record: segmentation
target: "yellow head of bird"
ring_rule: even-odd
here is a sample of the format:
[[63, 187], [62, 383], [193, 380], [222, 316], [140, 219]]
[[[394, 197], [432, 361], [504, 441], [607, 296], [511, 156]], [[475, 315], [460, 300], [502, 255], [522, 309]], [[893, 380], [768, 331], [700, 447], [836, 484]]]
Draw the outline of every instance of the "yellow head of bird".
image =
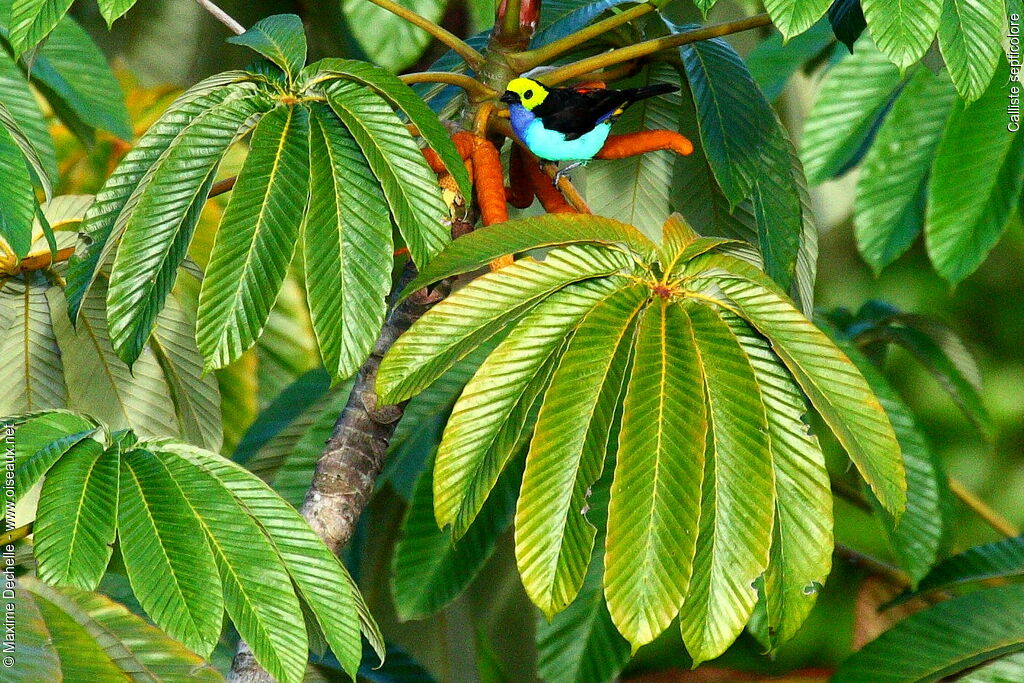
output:
[[527, 110], [531, 110], [543, 103], [548, 93], [547, 87], [537, 81], [527, 78], [520, 77], [514, 79], [507, 84], [505, 93], [501, 96], [500, 101], [510, 104], [522, 104]]

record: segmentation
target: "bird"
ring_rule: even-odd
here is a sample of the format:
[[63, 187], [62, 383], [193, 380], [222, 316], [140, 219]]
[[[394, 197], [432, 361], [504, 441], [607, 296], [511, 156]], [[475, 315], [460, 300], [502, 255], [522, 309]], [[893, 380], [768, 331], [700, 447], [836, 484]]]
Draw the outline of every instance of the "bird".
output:
[[519, 77], [510, 81], [499, 100], [509, 105], [509, 116], [512, 129], [523, 144], [536, 156], [546, 161], [569, 161], [584, 162], [594, 158], [605, 144], [615, 119], [634, 103], [652, 97], [677, 91], [679, 87], [664, 83], [642, 87], [618, 90], [586, 87], [576, 88], [550, 88], [531, 78]]

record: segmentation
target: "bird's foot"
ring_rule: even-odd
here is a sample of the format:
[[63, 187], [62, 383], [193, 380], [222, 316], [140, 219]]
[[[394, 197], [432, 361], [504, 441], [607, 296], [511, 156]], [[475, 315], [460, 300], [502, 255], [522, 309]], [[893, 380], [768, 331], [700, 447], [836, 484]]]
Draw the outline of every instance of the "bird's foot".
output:
[[559, 169], [556, 173], [553, 179], [554, 184], [557, 186], [562, 178], [563, 177], [567, 177], [569, 172], [586, 164], [582, 161], [578, 161]]

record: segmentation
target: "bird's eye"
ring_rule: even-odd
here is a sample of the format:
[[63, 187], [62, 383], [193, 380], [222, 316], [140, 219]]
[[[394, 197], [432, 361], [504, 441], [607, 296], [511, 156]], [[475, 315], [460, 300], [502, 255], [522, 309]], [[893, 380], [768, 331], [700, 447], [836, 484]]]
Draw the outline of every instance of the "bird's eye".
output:
[[523, 93], [523, 97], [528, 100], [533, 98], [534, 92], [532, 89], [531, 90], [527, 90]]

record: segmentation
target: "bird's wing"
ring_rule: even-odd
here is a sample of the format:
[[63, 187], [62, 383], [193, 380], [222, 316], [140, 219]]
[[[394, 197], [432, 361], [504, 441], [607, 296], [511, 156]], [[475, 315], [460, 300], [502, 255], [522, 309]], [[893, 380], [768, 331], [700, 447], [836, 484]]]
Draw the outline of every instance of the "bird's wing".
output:
[[621, 91], [596, 89], [577, 90], [560, 88], [551, 90], [542, 105], [534, 109], [533, 113], [539, 117], [546, 128], [564, 134], [567, 140], [574, 140], [591, 131], [598, 125], [620, 114], [629, 97]]

